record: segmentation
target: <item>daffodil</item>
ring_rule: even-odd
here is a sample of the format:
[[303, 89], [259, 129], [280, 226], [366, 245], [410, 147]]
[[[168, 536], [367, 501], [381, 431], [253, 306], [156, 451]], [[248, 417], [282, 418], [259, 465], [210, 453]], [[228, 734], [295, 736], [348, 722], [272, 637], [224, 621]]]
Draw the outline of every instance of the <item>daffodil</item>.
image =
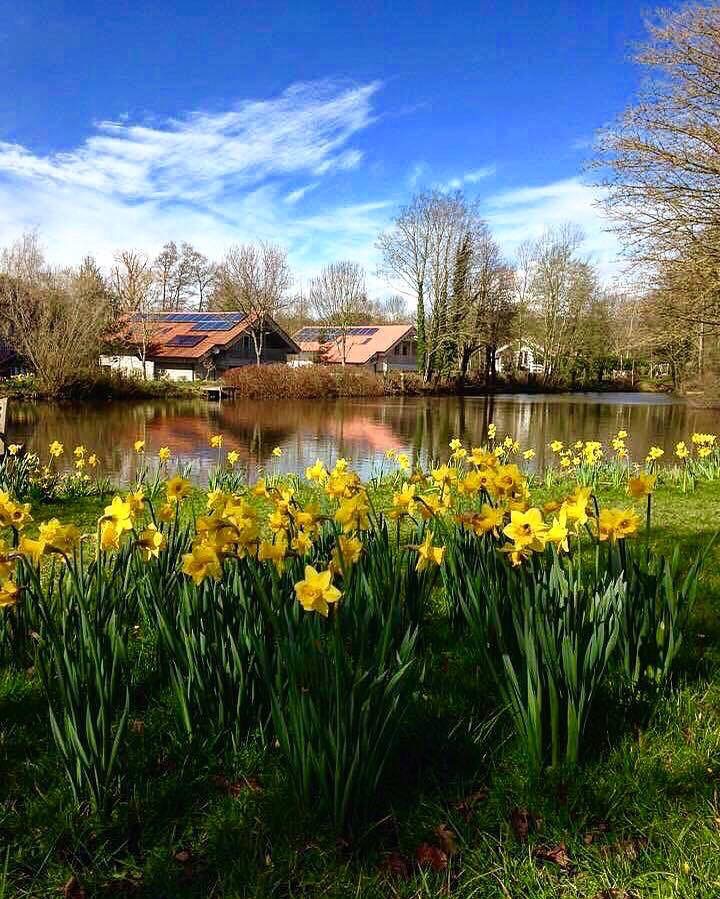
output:
[[80, 530], [73, 524], [62, 525], [58, 518], [54, 518], [39, 525], [39, 540], [45, 543], [47, 552], [51, 552], [56, 551], [65, 555], [71, 555], [80, 538]]
[[432, 469], [430, 473], [433, 481], [439, 486], [444, 488], [449, 486], [457, 480], [458, 476], [457, 470], [447, 465], [443, 465], [439, 467]]
[[287, 553], [287, 543], [283, 534], [273, 542], [263, 540], [260, 544], [258, 552], [258, 559], [261, 561], [271, 561], [274, 565], [278, 573], [282, 573], [284, 569], [284, 563]]
[[646, 457], [646, 461], [651, 462], [657, 461], [659, 459], [664, 455], [664, 451], [662, 448], [655, 446], [651, 446]]
[[0, 586], [0, 607], [4, 607], [16, 604], [19, 597], [20, 590], [16, 583], [10, 579], [5, 579]]
[[410, 467], [410, 459], [406, 453], [397, 453], [395, 460], [399, 468], [403, 471], [409, 471]]
[[74, 456], [77, 458], [83, 458], [86, 453], [86, 448], [82, 445], [77, 445], [74, 450]]
[[323, 483], [328, 477], [328, 473], [323, 460], [317, 459], [314, 465], [307, 467], [305, 473], [307, 479], [312, 482]]
[[526, 461], [530, 461], [534, 459], [536, 454], [534, 449], [528, 449], [523, 452], [523, 457]]
[[96, 454], [91, 454], [88, 458], [87, 462], [89, 466], [95, 468], [98, 464], [98, 458]]
[[171, 457], [171, 451], [169, 447], [165, 446], [160, 448], [158, 452], [158, 457], [161, 463], [167, 463]]
[[227, 460], [228, 464], [232, 467], [238, 462], [240, 457], [239, 453], [235, 450], [231, 450], [227, 455]]
[[369, 507], [363, 494], [355, 494], [357, 495], [343, 501], [339, 507], [335, 515], [336, 522], [342, 526], [344, 533], [349, 533], [355, 530], [363, 530], [369, 528], [369, 516], [368, 518]]
[[558, 515], [553, 520], [544, 535], [544, 540], [546, 544], [554, 544], [560, 551], [569, 552], [568, 538], [569, 532], [567, 525], [567, 514], [565, 510], [561, 509]]
[[656, 475], [640, 472], [637, 476], [629, 479], [627, 486], [627, 494], [634, 498], [639, 499], [648, 496], [653, 492], [656, 480]]
[[215, 434], [210, 436], [209, 441], [211, 447], [216, 449], [220, 449], [223, 444], [223, 435], [219, 434]]
[[393, 495], [392, 502], [392, 508], [388, 513], [388, 517], [396, 521], [403, 516], [408, 515], [412, 515], [415, 507], [415, 497], [416, 487], [412, 484], [404, 484], [401, 490]]
[[168, 502], [175, 503], [180, 501], [187, 497], [191, 491], [191, 482], [177, 475], [166, 482], [166, 494]]
[[164, 534], [158, 530], [155, 525], [151, 524], [139, 534], [137, 542], [143, 561], [148, 561], [152, 558], [159, 558], [160, 552], [166, 548], [167, 544], [167, 540]]
[[211, 577], [217, 580], [222, 579], [222, 567], [217, 552], [207, 545], [200, 544], [195, 546], [191, 552], [182, 556], [182, 572], [191, 577], [196, 585], [201, 584], [206, 578]]
[[418, 545], [411, 546], [411, 548], [416, 550], [418, 554], [418, 560], [416, 566], [416, 571], [420, 572], [432, 565], [438, 566], [442, 564], [445, 552], [445, 547], [437, 546], [433, 544], [432, 539], [433, 535], [428, 530], [422, 543]]
[[22, 444], [17, 444], [13, 443], [8, 446], [8, 452], [13, 456], [17, 456], [22, 448]]
[[162, 522], [168, 523], [168, 522], [172, 521], [176, 514], [176, 506], [170, 503], [166, 503], [161, 505], [157, 512], [157, 518]]
[[510, 539], [518, 548], [526, 548], [536, 551], [542, 550], [547, 527], [543, 519], [541, 510], [537, 508], [531, 508], [526, 512], [512, 511], [510, 522], [503, 530], [504, 535]]
[[337, 602], [341, 596], [341, 591], [332, 585], [332, 571], [326, 570], [318, 572], [313, 566], [306, 565], [303, 580], [296, 583], [294, 587], [297, 598], [306, 611], [315, 611], [326, 617], [328, 616], [329, 604]]
[[675, 447], [675, 454], [677, 458], [682, 460], [687, 458], [689, 454], [688, 447], [684, 441], [679, 441]]
[[558, 440], [553, 440], [550, 444], [550, 448], [554, 453], [558, 453], [562, 451], [564, 447], [563, 441]]
[[637, 513], [632, 509], [605, 508], [600, 510], [597, 523], [598, 537], [599, 541], [609, 541], [614, 542], [632, 535], [637, 532], [641, 520]]
[[126, 500], [132, 511], [133, 515], [136, 515], [143, 511], [145, 507], [145, 501], [144, 490], [142, 487], [135, 492], [131, 492], [127, 495]]
[[483, 504], [479, 513], [471, 514], [466, 524], [479, 536], [489, 533], [499, 536], [505, 517], [505, 510], [499, 507], [494, 507], [487, 504]]
[[275, 446], [272, 451], [272, 455], [275, 457], [279, 457], [281, 456], [283, 451], [282, 450], [279, 446]]
[[144, 453], [146, 443], [144, 439], [139, 439], [134, 442], [133, 447], [134, 445], [134, 451], [138, 454]]
[[307, 555], [311, 550], [313, 545], [311, 537], [306, 531], [300, 530], [293, 538], [291, 542], [291, 548], [301, 556]]
[[351, 536], [339, 535], [337, 543], [332, 552], [332, 559], [331, 566], [334, 571], [338, 572], [347, 571], [350, 567], [358, 562], [361, 556], [363, 547], [361, 542], [356, 536]]
[[118, 550], [120, 546], [121, 531], [118, 528], [117, 524], [112, 520], [101, 521], [100, 528], [100, 548], [104, 551]]
[[36, 567], [39, 565], [41, 559], [45, 553], [46, 547], [45, 541], [41, 539], [35, 539], [25, 536], [20, 539], [18, 546], [18, 552], [32, 561]]
[[59, 458], [64, 452], [64, 445], [56, 440], [49, 445], [49, 453], [51, 457], [55, 458]]
[[496, 436], [497, 429], [495, 423], [490, 423], [488, 426], [488, 440], [494, 440]]
[[124, 500], [119, 496], [115, 496], [110, 505], [105, 507], [103, 521], [110, 522], [114, 525], [117, 534], [121, 534], [132, 529], [134, 520], [133, 508], [130, 502]]

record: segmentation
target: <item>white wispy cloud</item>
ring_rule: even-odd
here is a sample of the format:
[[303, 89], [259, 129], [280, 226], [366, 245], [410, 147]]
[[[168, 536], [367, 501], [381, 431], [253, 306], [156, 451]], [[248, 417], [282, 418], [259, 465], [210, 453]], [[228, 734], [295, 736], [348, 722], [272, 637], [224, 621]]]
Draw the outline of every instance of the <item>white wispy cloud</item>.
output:
[[312, 182], [289, 192], [284, 198], [284, 202], [290, 205], [293, 205], [299, 202], [305, 195], [314, 190], [319, 186], [320, 182]]
[[[380, 82], [351, 86], [327, 82], [294, 84], [277, 97], [265, 100], [246, 100], [226, 110], [194, 112], [162, 122], [140, 123], [124, 120], [100, 122], [80, 145], [70, 151], [43, 155], [21, 145], [0, 141], [0, 246], [14, 240], [23, 229], [37, 227], [52, 262], [63, 264], [75, 263], [88, 251], [107, 265], [117, 249], [131, 245], [155, 252], [167, 239], [190, 240], [207, 254], [218, 255], [231, 242], [258, 239], [274, 240], [286, 244], [292, 256], [298, 244], [309, 266], [311, 255], [304, 252], [306, 238], [322, 233], [324, 242], [316, 247], [312, 264], [332, 258], [336, 245], [352, 245], [357, 227], [365, 238], [370, 211], [348, 216], [346, 206], [334, 212], [331, 202], [319, 222], [296, 220], [293, 208], [303, 196], [337, 173], [356, 168], [363, 163], [363, 152], [351, 142], [375, 121], [374, 103]], [[386, 219], [380, 215], [374, 226], [381, 228]]]
[[608, 230], [608, 222], [597, 205], [603, 194], [600, 189], [583, 182], [580, 177], [573, 177], [538, 186], [516, 188], [487, 197], [482, 206], [483, 213], [497, 239], [507, 254], [512, 255], [522, 241], [539, 238], [545, 229], [571, 222], [580, 226], [585, 234], [584, 250], [598, 266], [603, 277], [608, 280], [620, 273], [620, 249], [616, 236]]
[[497, 169], [495, 165], [489, 165], [465, 173], [454, 177], [438, 185], [439, 189], [443, 191], [458, 190], [462, 189], [466, 185], [470, 185], [475, 184], [495, 174]]

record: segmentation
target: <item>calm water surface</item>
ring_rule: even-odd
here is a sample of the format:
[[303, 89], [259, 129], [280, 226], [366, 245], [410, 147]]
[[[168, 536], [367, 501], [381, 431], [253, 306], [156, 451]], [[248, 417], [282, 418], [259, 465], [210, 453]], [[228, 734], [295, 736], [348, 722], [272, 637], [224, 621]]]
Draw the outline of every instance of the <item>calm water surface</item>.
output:
[[[237, 401], [220, 405], [201, 401], [154, 401], [77, 406], [42, 403], [10, 403], [7, 428], [10, 439], [43, 451], [54, 438], [64, 443], [68, 455], [78, 443], [101, 455], [106, 472], [123, 481], [131, 476], [136, 460], [131, 443], [144, 437], [151, 452], [168, 445], [179, 460], [192, 461], [196, 475], [202, 478], [213, 464], [217, 453], [208, 447], [208, 434], [221, 432], [225, 437], [225, 450], [237, 449], [251, 478], [260, 470], [300, 471], [319, 458], [330, 464], [340, 455], [350, 458], [365, 477], [382, 465], [386, 448], [405, 452], [422, 463], [447, 456], [449, 439], [457, 435], [470, 446], [484, 442], [489, 422], [496, 423], [499, 435], [512, 434], [526, 447], [534, 447], [540, 467], [551, 457], [547, 444], [552, 440], [591, 439], [606, 440], [622, 427], [630, 433], [629, 445], [641, 454], [653, 442], [670, 451], [677, 440], [685, 439], [694, 430], [717, 431], [720, 426], [719, 411], [692, 409], [681, 401], [656, 394], [621, 394], [513, 395], [488, 397], [390, 398], [324, 401], [310, 400]], [[270, 454], [276, 445], [284, 451], [279, 461]]]

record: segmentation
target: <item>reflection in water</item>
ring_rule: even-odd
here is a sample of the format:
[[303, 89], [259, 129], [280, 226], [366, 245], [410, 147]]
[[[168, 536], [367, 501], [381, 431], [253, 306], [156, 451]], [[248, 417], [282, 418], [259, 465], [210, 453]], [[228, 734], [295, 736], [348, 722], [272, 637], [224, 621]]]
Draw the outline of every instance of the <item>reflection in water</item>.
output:
[[[470, 446], [484, 442], [489, 422], [495, 422], [500, 437], [511, 433], [524, 446], [536, 449], [538, 465], [543, 466], [551, 457], [547, 444], [552, 440], [596, 439], [605, 441], [620, 428], [628, 429], [630, 447], [640, 454], [653, 442], [670, 452], [676, 442], [695, 430], [716, 431], [720, 418], [714, 410], [697, 410], [665, 396], [634, 394], [571, 394], [563, 395], [507, 395], [488, 397], [393, 398], [348, 400], [239, 401], [220, 405], [199, 401], [153, 401], [80, 406], [37, 403], [9, 403], [8, 434], [11, 441], [22, 442], [44, 454], [49, 443], [56, 438], [66, 445], [67, 458], [77, 443], [99, 453], [107, 472], [124, 482], [131, 477], [137, 461], [131, 444], [142, 437], [154, 454], [160, 446], [169, 446], [177, 459], [193, 462], [196, 474], [205, 475], [217, 456], [208, 444], [209, 434], [220, 432], [225, 435], [225, 449], [237, 449], [251, 477], [263, 468], [300, 471], [319, 458], [331, 464], [340, 455], [350, 458], [365, 477], [381, 466], [386, 448], [404, 451], [424, 464], [431, 459], [447, 457], [449, 440], [456, 435]], [[275, 445], [284, 449], [280, 461], [270, 455]]]

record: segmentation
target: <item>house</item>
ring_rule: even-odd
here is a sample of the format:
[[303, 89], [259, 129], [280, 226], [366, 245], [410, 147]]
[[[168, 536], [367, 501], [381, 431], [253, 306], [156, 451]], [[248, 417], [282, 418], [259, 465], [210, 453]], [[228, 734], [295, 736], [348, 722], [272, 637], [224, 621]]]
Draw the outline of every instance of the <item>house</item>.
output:
[[[122, 332], [114, 341], [114, 352], [100, 357], [101, 365], [130, 374], [142, 375], [144, 356], [146, 377], [185, 381], [220, 377], [225, 370], [256, 363], [256, 355], [252, 332], [252, 319], [238, 312], [159, 312], [149, 315], [134, 315], [126, 322]], [[284, 363], [301, 351], [298, 345], [273, 320], [267, 319], [261, 358], [262, 363]]]
[[542, 350], [531, 342], [518, 340], [499, 347], [496, 352], [496, 373], [501, 374], [512, 374], [518, 372], [525, 372], [529, 374], [542, 374], [544, 369]]
[[[376, 325], [368, 324], [353, 326], [345, 329], [345, 364], [366, 367], [376, 372], [396, 370], [410, 371], [417, 369], [415, 326], [408, 324]], [[296, 365], [311, 364], [343, 364], [343, 329], [332, 326], [313, 326], [302, 327], [293, 337], [300, 349], [300, 354], [292, 364]]]

